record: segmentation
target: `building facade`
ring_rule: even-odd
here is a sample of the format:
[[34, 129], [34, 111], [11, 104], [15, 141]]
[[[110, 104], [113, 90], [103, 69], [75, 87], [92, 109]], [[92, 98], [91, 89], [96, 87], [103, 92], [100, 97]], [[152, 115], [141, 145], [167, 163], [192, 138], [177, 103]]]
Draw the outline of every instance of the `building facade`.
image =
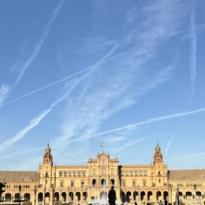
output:
[[116, 193], [118, 203], [137, 204], [137, 205], [146, 204], [150, 204], [160, 202], [167, 200], [171, 205], [179, 198], [180, 202], [187, 205], [200, 204], [205, 204], [205, 169], [197, 170], [169, 170], [163, 160], [163, 156], [159, 145], [156, 146], [153, 158], [153, 163], [149, 165], [120, 165], [117, 159], [110, 158], [109, 154], [103, 152], [97, 155], [95, 159], [90, 159], [85, 165], [79, 166], [62, 166], [54, 165], [51, 150], [48, 144], [45, 150], [43, 161], [36, 172], [4, 171], [0, 171], [0, 182], [6, 183], [5, 191], [1, 197], [3, 204], [16, 204], [20, 200], [25, 204], [44, 205], [67, 204], [82, 204], [97, 203], [101, 200], [107, 200], [108, 192], [113, 185]]

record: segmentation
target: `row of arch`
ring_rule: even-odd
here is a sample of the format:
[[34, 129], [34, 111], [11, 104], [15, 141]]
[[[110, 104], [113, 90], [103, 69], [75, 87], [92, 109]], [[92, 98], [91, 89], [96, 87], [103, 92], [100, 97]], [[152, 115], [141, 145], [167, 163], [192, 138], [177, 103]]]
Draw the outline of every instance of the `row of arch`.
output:
[[14, 194], [14, 195], [13, 197], [11, 193], [6, 193], [4, 196], [4, 200], [7, 202], [18, 200], [22, 199], [26, 201], [30, 201], [30, 197], [31, 198], [29, 193], [26, 193], [21, 195], [18, 193]]
[[[69, 201], [73, 201], [75, 199], [78, 201], [84, 200], [86, 201], [88, 196], [87, 192], [82, 192], [84, 193], [78, 192], [68, 192], [70, 193], [63, 192], [60, 194], [59, 192], [55, 192], [53, 196], [53, 200], [56, 201], [60, 201], [64, 202]], [[45, 193], [45, 195], [41, 192], [39, 193], [38, 194], [38, 202], [42, 202], [44, 200], [51, 200], [51, 194], [48, 192]]]
[[158, 201], [162, 199], [163, 200], [168, 200], [169, 193], [166, 191], [162, 192], [160, 191], [156, 191], [158, 192], [154, 193], [151, 191], [147, 192], [147, 193], [143, 191], [141, 192], [136, 192], [138, 191], [133, 192], [133, 193], [129, 191], [127, 192], [125, 192], [121, 191], [121, 199], [123, 203], [128, 202], [128, 204], [131, 200], [138, 201], [136, 200], [145, 201], [143, 200], [149, 201], [153, 200], [153, 198], [157, 200]]
[[[135, 191], [133, 192], [129, 191], [125, 192], [126, 191], [121, 191], [121, 198], [122, 202], [130, 202], [131, 200], [138, 201], [136, 200], [145, 201], [151, 201], [154, 199], [158, 200], [156, 201], [163, 200], [168, 200], [169, 194], [167, 191], [162, 192], [160, 191], [155, 192], [157, 193], [151, 191], [145, 192], [146, 191], [139, 192]], [[53, 196], [54, 201], [64, 201], [62, 202], [78, 200], [79, 201], [83, 200], [87, 201], [88, 193], [86, 192], [71, 192], [65, 193], [67, 192], [58, 193], [60, 192], [55, 192]], [[6, 193], [4, 196], [4, 200], [8, 202], [22, 199], [26, 201], [30, 201], [31, 200], [31, 196], [29, 193], [25, 193], [20, 195], [19, 193], [15, 193], [12, 197], [12, 193]], [[179, 197], [186, 199], [197, 197], [200, 197], [205, 198], [205, 195], [202, 194], [202, 192], [198, 191], [193, 194], [192, 192], [188, 191], [184, 193], [178, 192]], [[50, 200], [51, 196], [51, 195], [48, 191], [44, 194], [41, 192], [37, 194], [37, 198], [38, 202], [42, 202], [45, 199]]]
[[188, 191], [189, 192], [185, 192], [184, 195], [182, 192], [178, 192], [179, 197], [189, 198], [190, 197], [196, 197], [194, 196], [200, 197], [204, 197], [204, 195], [201, 195], [203, 194], [199, 191], [197, 191], [197, 192], [193, 194], [192, 192]]

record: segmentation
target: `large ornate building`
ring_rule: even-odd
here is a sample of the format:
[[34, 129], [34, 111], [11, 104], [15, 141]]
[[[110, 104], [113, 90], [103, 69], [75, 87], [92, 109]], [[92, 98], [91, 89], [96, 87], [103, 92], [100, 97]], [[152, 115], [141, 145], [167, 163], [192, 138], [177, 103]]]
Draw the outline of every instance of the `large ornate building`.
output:
[[21, 203], [28, 203], [36, 205], [73, 204], [87, 204], [91, 202], [95, 202], [104, 197], [105, 199], [112, 185], [115, 188], [118, 202], [134, 204], [148, 204], [168, 200], [170, 204], [175, 202], [177, 195], [183, 204], [205, 204], [205, 170], [169, 170], [163, 160], [163, 156], [159, 145], [156, 146], [154, 154], [153, 163], [149, 165], [120, 165], [117, 159], [110, 158], [109, 154], [103, 152], [97, 155], [96, 159], [90, 159], [85, 165], [79, 166], [58, 166], [53, 164], [53, 158], [49, 144], [45, 150], [42, 163], [37, 172], [3, 171], [0, 172], [0, 182], [6, 182], [6, 187], [5, 191], [2, 195], [2, 204], [14, 204], [20, 199], [25, 201]]

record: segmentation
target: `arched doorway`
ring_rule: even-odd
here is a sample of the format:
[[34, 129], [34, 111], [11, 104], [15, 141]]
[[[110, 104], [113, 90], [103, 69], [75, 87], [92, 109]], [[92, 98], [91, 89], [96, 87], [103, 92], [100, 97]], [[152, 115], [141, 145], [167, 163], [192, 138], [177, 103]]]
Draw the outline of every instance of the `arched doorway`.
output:
[[135, 191], [133, 194], [133, 197], [134, 201], [137, 201], [139, 196], [138, 192]]
[[159, 200], [160, 202], [161, 198], [162, 195], [160, 191], [159, 190], [156, 194], [156, 198], [158, 202]]
[[25, 193], [24, 196], [24, 200], [28, 202], [30, 201], [30, 194], [29, 193]]
[[59, 194], [60, 193], [56, 192], [54, 194], [54, 201], [58, 202], [59, 200]]
[[43, 200], [43, 193], [39, 192], [41, 193], [38, 193], [38, 202], [42, 202]]
[[81, 193], [80, 192], [76, 192], [77, 201], [80, 201], [81, 199]]
[[203, 194], [199, 191], [197, 191], [196, 194], [197, 197], [201, 197], [202, 195]]
[[191, 198], [192, 200], [192, 192], [188, 192], [190, 191], [186, 192], [186, 199], [190, 200]]
[[50, 194], [51, 193], [47, 192], [45, 194], [45, 203], [49, 203], [50, 199]]
[[66, 202], [66, 193], [64, 192], [63, 191], [61, 195], [62, 197], [62, 201], [65, 202]]
[[129, 204], [131, 200], [131, 192], [128, 191], [126, 194], [126, 200]]
[[73, 192], [69, 192], [70, 201], [73, 201], [74, 200], [74, 196]]
[[5, 196], [5, 200], [6, 202], [10, 202], [12, 198], [12, 195], [10, 193], [6, 193]]
[[150, 190], [147, 195], [147, 197], [148, 201], [152, 201], [152, 198], [153, 194]]
[[163, 194], [163, 198], [164, 200], [168, 200], [168, 197], [169, 195], [167, 191], [166, 190]]
[[87, 192], [83, 192], [83, 200], [86, 201], [87, 201], [87, 196], [88, 196]]
[[145, 192], [143, 190], [140, 194], [140, 200], [143, 201], [144, 201], [145, 197]]
[[20, 199], [20, 194], [18, 193], [17, 192], [14, 196], [14, 200], [17, 201], [21, 200]]

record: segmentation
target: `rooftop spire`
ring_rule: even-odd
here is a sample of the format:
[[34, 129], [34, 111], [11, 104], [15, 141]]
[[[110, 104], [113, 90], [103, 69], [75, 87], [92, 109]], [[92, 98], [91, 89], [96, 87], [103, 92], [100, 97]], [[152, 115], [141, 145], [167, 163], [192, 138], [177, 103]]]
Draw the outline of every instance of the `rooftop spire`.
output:
[[43, 159], [43, 163], [46, 164], [44, 163], [49, 164], [53, 165], [53, 159], [50, 146], [49, 143], [48, 143], [45, 149], [45, 151]]
[[162, 156], [160, 145], [157, 143], [155, 150], [154, 156], [154, 160], [153, 164], [156, 164], [163, 163], [163, 154]]

